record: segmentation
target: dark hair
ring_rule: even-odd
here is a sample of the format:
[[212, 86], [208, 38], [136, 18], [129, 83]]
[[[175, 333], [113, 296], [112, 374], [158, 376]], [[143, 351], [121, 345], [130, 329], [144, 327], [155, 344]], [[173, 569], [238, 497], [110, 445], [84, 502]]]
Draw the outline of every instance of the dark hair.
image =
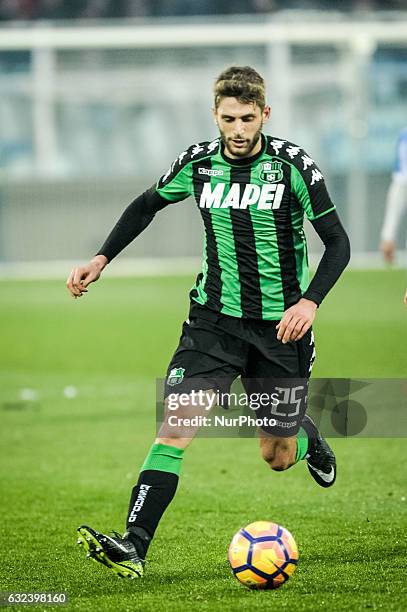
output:
[[266, 104], [265, 97], [265, 84], [264, 80], [256, 70], [248, 66], [240, 67], [232, 66], [223, 71], [216, 80], [214, 88], [214, 98], [215, 108], [217, 108], [220, 102], [223, 97], [234, 97], [243, 103], [255, 103], [263, 110]]

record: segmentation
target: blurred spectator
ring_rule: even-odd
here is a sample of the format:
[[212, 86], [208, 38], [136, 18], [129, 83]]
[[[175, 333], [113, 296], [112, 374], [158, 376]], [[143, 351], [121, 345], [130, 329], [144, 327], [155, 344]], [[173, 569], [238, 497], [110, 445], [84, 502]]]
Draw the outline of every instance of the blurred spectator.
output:
[[38, 17], [42, 19], [70, 19], [79, 18], [86, 8], [89, 2], [88, 0], [69, 0], [69, 2], [62, 0], [41, 0], [39, 3]]
[[150, 15], [149, 5], [152, 3], [147, 0], [88, 0], [88, 7], [84, 12], [83, 17], [98, 18], [105, 18], [144, 17]]
[[402, 216], [407, 208], [407, 126], [400, 133], [397, 144], [396, 162], [387, 196], [385, 215], [381, 232], [381, 242], [380, 247], [384, 258], [387, 263], [394, 263], [396, 244], [396, 237]]
[[[125, 8], [125, 16], [132, 17], [138, 17], [149, 16], [150, 12], [149, 8], [150, 2], [149, 0], [124, 0]], [[111, 4], [117, 4], [112, 0]]]
[[268, 13], [290, 9], [312, 9], [346, 11], [404, 9], [406, 0], [0, 0], [0, 20], [64, 19], [87, 18], [99, 19], [104, 18], [149, 17], [171, 17], [201, 15], [253, 14], [260, 13]]
[[179, 16], [204, 15], [236, 14], [253, 12], [253, 0], [235, 0], [231, 1], [225, 0], [199, 0], [194, 2], [190, 0], [153, 0], [149, 3], [151, 7], [152, 16], [162, 16], [166, 17]]
[[0, 3], [0, 20], [9, 20], [20, 19], [27, 20], [35, 18], [37, 16], [39, 0], [2, 0]]
[[[385, 215], [381, 233], [381, 240], [380, 247], [384, 258], [387, 263], [394, 263], [396, 244], [396, 236], [401, 219], [407, 208], [407, 126], [400, 133], [397, 145], [397, 153], [395, 166], [387, 196]], [[404, 297], [404, 302], [407, 307], [407, 288]]]

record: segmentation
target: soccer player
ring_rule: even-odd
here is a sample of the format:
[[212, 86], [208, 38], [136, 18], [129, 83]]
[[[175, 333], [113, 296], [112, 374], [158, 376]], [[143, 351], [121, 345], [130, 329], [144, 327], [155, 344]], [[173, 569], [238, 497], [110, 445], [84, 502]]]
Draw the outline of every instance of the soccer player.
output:
[[[223, 72], [215, 82], [213, 112], [220, 136], [214, 140], [193, 145], [181, 153], [157, 183], [133, 201], [124, 212], [97, 255], [86, 265], [73, 269], [66, 284], [75, 299], [83, 295], [109, 262], [145, 229], [159, 210], [192, 196], [203, 219], [205, 234], [203, 267], [190, 293], [191, 303], [188, 319], [184, 322], [180, 342], [168, 367], [165, 392], [167, 411], [164, 423], [141, 468], [138, 481], [132, 490], [124, 535], [106, 535], [84, 525], [79, 528], [79, 539], [90, 556], [122, 576], [137, 577], [143, 574], [147, 550], [162, 516], [175, 494], [184, 453], [196, 430], [182, 425], [177, 430], [168, 426], [168, 398], [185, 392], [190, 401], [180, 414], [191, 415], [207, 408], [213, 395], [230, 387], [230, 383], [240, 375], [249, 396], [260, 390], [279, 393], [279, 404], [266, 407], [274, 418], [262, 430], [259, 437], [262, 456], [273, 470], [282, 471], [305, 459], [311, 475], [321, 487], [332, 487], [336, 477], [336, 460], [333, 452], [306, 412], [307, 383], [315, 356], [312, 325], [317, 309], [348, 263], [350, 255], [349, 241], [328, 194], [322, 174], [311, 157], [299, 146], [283, 139], [263, 134], [263, 125], [270, 117], [270, 107], [266, 104], [264, 79], [252, 67], [231, 67]], [[303, 229], [304, 212], [326, 247], [313, 279], [309, 283], [306, 241]], [[192, 392], [205, 392], [199, 407], [192, 400]]]
[[[385, 216], [381, 233], [381, 240], [380, 247], [385, 261], [389, 263], [393, 263], [395, 254], [396, 242], [396, 234], [401, 218], [407, 207], [407, 128], [403, 128], [399, 136], [397, 145], [396, 162], [387, 196]], [[407, 306], [407, 289], [403, 300]]]

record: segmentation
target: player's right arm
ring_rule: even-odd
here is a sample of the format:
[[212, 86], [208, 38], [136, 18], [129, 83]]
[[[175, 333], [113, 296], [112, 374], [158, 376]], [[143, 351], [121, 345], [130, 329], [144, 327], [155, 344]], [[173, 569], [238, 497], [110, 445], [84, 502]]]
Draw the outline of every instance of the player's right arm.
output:
[[67, 287], [71, 295], [75, 298], [80, 297], [87, 292], [87, 287], [93, 282], [97, 281], [106, 265], [138, 236], [151, 222], [157, 212], [171, 203], [182, 201], [191, 194], [192, 184], [190, 167], [186, 163], [189, 151], [185, 151], [172, 164], [166, 174], [161, 177], [157, 183], [133, 201], [125, 210], [99, 251], [89, 263], [73, 268], [67, 280]]

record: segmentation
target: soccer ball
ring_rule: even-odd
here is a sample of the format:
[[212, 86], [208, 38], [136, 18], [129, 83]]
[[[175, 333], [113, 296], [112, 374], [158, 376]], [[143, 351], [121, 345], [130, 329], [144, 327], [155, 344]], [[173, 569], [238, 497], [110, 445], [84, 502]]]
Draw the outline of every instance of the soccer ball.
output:
[[229, 561], [234, 574], [241, 583], [251, 589], [276, 589], [286, 582], [296, 569], [299, 557], [298, 549], [295, 540], [289, 531], [280, 525], [271, 522], [257, 521], [239, 530], [232, 539], [228, 552]]

